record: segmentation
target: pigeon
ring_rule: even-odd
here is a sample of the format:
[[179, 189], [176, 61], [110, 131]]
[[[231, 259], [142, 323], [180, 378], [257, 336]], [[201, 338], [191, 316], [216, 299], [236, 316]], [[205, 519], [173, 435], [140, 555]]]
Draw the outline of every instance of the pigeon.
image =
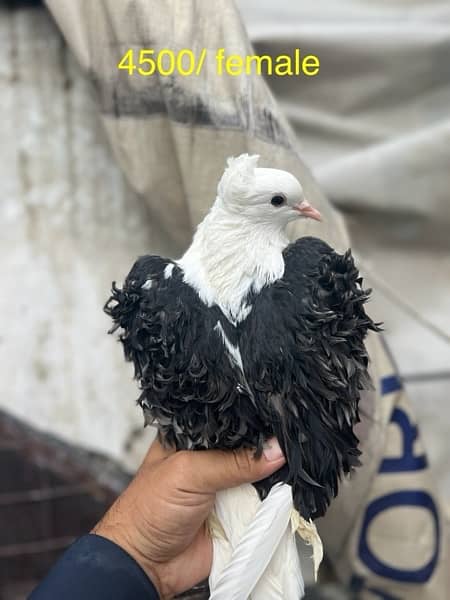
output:
[[[121, 288], [114, 283], [104, 310], [113, 319], [112, 333], [118, 329], [126, 360], [132, 362], [140, 390], [139, 401], [147, 424], [156, 424], [161, 442], [180, 450], [253, 448], [259, 457], [267, 440], [276, 436], [287, 460], [284, 467], [266, 479], [243, 489], [226, 490], [215, 502], [220, 531], [213, 549], [222, 562], [213, 564], [211, 598], [250, 598], [296, 600], [303, 595], [303, 583], [294, 540], [288, 525], [295, 510], [311, 539], [317, 537], [311, 521], [324, 515], [332, 499], [337, 495], [340, 478], [360, 464], [358, 442], [353, 426], [359, 421], [358, 404], [362, 390], [372, 388], [368, 370], [369, 360], [364, 341], [369, 330], [380, 330], [364, 310], [372, 290], [365, 290], [350, 250], [341, 255], [317, 237], [306, 236], [290, 242], [286, 232], [287, 224], [300, 219], [321, 220], [321, 215], [306, 199], [301, 184], [291, 173], [278, 169], [258, 167], [259, 156], [244, 154], [230, 160], [218, 184], [215, 202], [197, 228], [190, 246], [179, 260], [150, 255], [138, 258]], [[225, 567], [245, 562], [251, 554], [255, 573], [247, 566], [227, 577]], [[236, 585], [237, 574], [248, 582], [236, 593], [229, 590]], [[267, 556], [262, 556], [262, 530]]]

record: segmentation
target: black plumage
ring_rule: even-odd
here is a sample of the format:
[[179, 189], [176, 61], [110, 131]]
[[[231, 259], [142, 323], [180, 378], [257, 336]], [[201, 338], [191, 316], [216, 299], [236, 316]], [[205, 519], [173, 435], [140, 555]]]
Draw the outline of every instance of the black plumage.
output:
[[[294, 505], [305, 519], [322, 516], [337, 491], [340, 476], [359, 464], [358, 440], [352, 428], [359, 421], [358, 404], [362, 390], [369, 387], [368, 358], [364, 343], [368, 330], [376, 331], [378, 327], [363, 310], [371, 290], [365, 290], [350, 252], [340, 255], [318, 238], [303, 237], [285, 248], [283, 255], [285, 267], [283, 276], [257, 293], [251, 291], [245, 301], [252, 309], [242, 321], [232, 324], [217, 305], [207, 306], [192, 287], [183, 281], [183, 272], [176, 263], [156, 256], [146, 256], [137, 260], [121, 289], [114, 285], [104, 311], [115, 321], [112, 331], [119, 329], [126, 359], [133, 362], [141, 390], [139, 400], [148, 421], [156, 421], [162, 440], [178, 449], [255, 447], [259, 454], [265, 440], [276, 435], [287, 458], [287, 465], [268, 479], [255, 485], [263, 498], [274, 484], [280, 480], [292, 484]], [[243, 369], [231, 358], [224, 336], [229, 344], [239, 348]]]

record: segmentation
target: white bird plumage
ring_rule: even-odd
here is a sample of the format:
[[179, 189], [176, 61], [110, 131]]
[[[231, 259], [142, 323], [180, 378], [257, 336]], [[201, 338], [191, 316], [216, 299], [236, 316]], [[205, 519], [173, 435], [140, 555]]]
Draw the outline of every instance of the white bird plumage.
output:
[[[285, 484], [276, 484], [262, 503], [256, 491], [252, 486], [244, 485], [217, 494], [215, 512], [225, 535], [213, 535], [214, 547], [214, 564], [210, 576], [211, 600], [240, 600], [250, 597], [254, 600], [283, 600], [302, 597], [304, 586], [295, 541], [295, 534], [289, 526], [293, 507], [291, 488]], [[288, 592], [293, 589], [294, 595]]]
[[[282, 252], [289, 242], [285, 229], [288, 223], [302, 216], [297, 207], [305, 202], [301, 185], [294, 176], [284, 170], [256, 168], [258, 157], [245, 154], [228, 160], [228, 166], [218, 184], [218, 194], [215, 202], [202, 222], [198, 226], [191, 245], [181, 259], [177, 261], [184, 273], [184, 281], [196, 289], [201, 299], [210, 306], [215, 302], [232, 322], [238, 322], [247, 316], [248, 308], [243, 300], [251, 289], [256, 293], [264, 286], [283, 276], [284, 266]], [[269, 200], [276, 195], [281, 195], [286, 198], [286, 206], [274, 207]]]

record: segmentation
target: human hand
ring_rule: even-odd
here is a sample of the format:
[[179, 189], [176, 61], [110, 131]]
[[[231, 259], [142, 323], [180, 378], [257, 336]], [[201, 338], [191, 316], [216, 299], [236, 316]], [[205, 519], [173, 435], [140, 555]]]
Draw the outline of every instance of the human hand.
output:
[[255, 459], [253, 450], [225, 451], [216, 450], [175, 452], [165, 448], [157, 441], [153, 443], [134, 479], [91, 532], [109, 539], [121, 547], [138, 562], [157, 588], [161, 598], [169, 598], [188, 589], [209, 575], [212, 562], [212, 543], [207, 530], [206, 521], [213, 507], [217, 491], [260, 480], [270, 475], [284, 465], [285, 461], [276, 438], [268, 442], [261, 458]]

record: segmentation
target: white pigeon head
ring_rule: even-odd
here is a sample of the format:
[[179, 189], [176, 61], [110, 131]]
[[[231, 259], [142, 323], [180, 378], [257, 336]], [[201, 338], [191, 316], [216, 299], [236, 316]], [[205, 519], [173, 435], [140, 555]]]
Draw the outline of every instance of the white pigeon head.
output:
[[299, 218], [311, 218], [317, 220], [322, 219], [319, 211], [312, 207], [305, 198], [301, 184], [290, 172], [269, 168], [257, 168], [259, 155], [243, 154], [235, 158], [228, 158], [227, 167], [219, 182], [217, 191], [219, 200], [223, 208], [231, 213], [245, 217], [254, 222], [265, 223], [272, 225], [277, 225], [283, 228], [290, 222]]

